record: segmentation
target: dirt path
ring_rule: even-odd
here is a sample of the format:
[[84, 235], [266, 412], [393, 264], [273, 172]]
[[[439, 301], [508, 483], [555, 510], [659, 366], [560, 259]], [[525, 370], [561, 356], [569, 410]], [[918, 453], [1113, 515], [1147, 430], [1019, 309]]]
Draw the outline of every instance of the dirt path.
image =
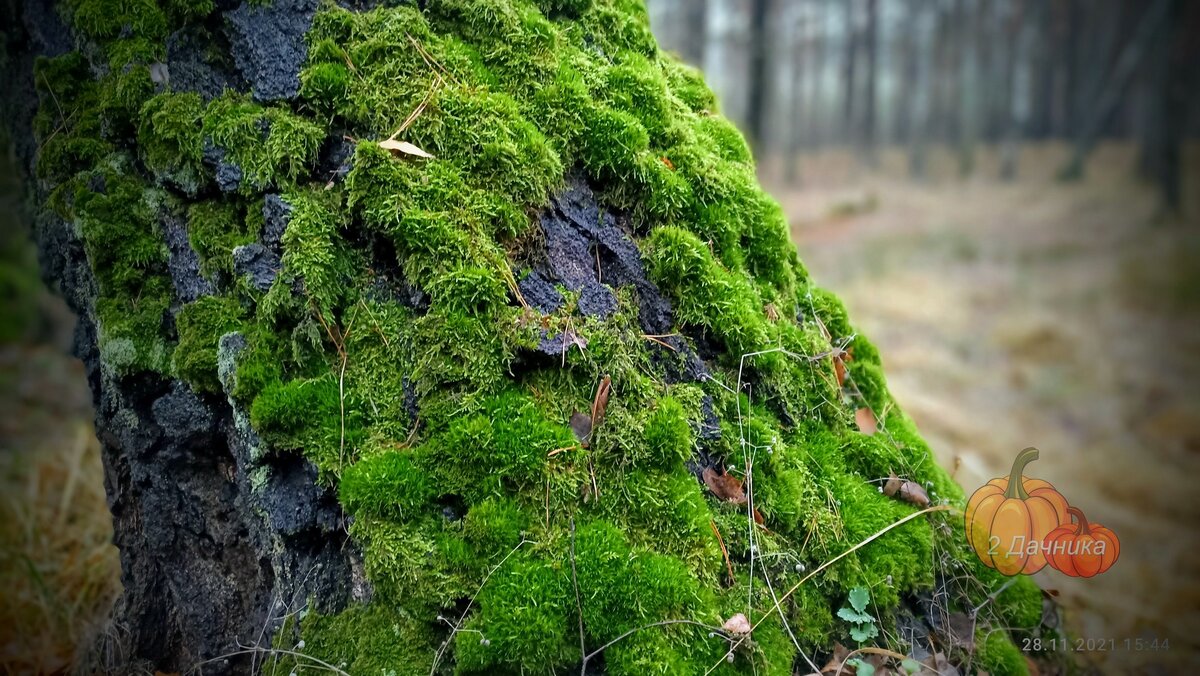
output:
[[[1154, 193], [1127, 181], [1129, 156], [1113, 152], [1110, 168], [1081, 185], [1067, 187], [1037, 179], [1012, 185], [946, 182], [940, 187], [920, 187], [879, 178], [846, 189], [809, 184], [803, 191], [776, 190], [792, 220], [801, 255], [818, 281], [842, 295], [859, 327], [880, 346], [893, 394], [920, 425], [942, 462], [968, 491], [1005, 472], [1019, 449], [1032, 445], [1043, 451], [1029, 473], [1050, 481], [1090, 518], [1112, 528], [1121, 539], [1120, 561], [1107, 573], [1092, 579], [1069, 578], [1048, 568], [1035, 577], [1044, 588], [1059, 590], [1074, 633], [1081, 638], [1116, 639], [1116, 653], [1090, 655], [1108, 673], [1129, 673], [1159, 665], [1174, 670], [1200, 667], [1200, 508], [1194, 483], [1200, 474], [1200, 338], [1194, 324], [1200, 302], [1200, 226], [1149, 226], [1155, 212]], [[1170, 650], [1156, 653], [1125, 651], [1124, 638], [1169, 638]]]

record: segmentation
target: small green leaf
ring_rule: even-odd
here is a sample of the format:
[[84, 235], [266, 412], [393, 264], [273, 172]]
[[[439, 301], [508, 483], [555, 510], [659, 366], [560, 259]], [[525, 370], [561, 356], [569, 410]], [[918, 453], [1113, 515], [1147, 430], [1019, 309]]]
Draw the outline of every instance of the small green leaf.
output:
[[849, 594], [849, 603], [860, 613], [864, 612], [869, 601], [869, 591], [864, 587], [859, 586], [852, 589]]
[[875, 619], [871, 616], [857, 611], [849, 607], [841, 607], [837, 613], [840, 618], [858, 624], [871, 622]]
[[846, 665], [854, 665], [856, 676], [873, 676], [875, 672], [875, 667], [871, 664], [859, 658], [855, 658], [848, 661]]
[[856, 641], [861, 643], [870, 639], [878, 635], [878, 630], [874, 623], [856, 625], [850, 629], [850, 636]]
[[901, 668], [908, 674], [915, 674], [921, 670], [922, 666], [919, 662], [911, 658], [906, 658], [901, 663]]

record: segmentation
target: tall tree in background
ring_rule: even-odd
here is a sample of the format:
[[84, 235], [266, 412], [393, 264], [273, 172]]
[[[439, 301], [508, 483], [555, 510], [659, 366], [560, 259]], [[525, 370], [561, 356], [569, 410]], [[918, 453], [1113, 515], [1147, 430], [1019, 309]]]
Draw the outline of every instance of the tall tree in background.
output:
[[865, 61], [865, 75], [860, 136], [861, 140], [861, 151], [864, 162], [871, 167], [875, 167], [878, 161], [876, 145], [877, 135], [877, 100], [878, 94], [877, 59], [879, 36], [879, 0], [866, 0], [866, 23], [863, 36], [863, 57]]
[[750, 7], [749, 46], [750, 52], [748, 101], [746, 114], [747, 118], [746, 130], [752, 145], [760, 152], [766, 140], [766, 122], [769, 118], [768, 101], [769, 61], [770, 38], [769, 21], [774, 0], [751, 0]]
[[686, 0], [683, 18], [683, 24], [685, 32], [681, 54], [685, 61], [695, 66], [704, 68], [708, 41], [707, 31], [709, 14], [708, 0]]
[[998, 138], [1001, 145], [999, 175], [1002, 180], [1009, 181], [1016, 178], [1021, 140], [1028, 122], [1029, 101], [1032, 91], [1022, 96], [1021, 87], [1032, 87], [1032, 78], [1028, 78], [1028, 64], [1031, 60], [1022, 57], [1032, 52], [1036, 36], [1042, 25], [1041, 13], [1045, 11], [1045, 3], [1028, 0], [1011, 0], [1004, 3], [1005, 9], [1001, 17], [1003, 41], [1001, 48], [1003, 55], [1002, 93], [998, 102]]
[[941, 45], [933, 40], [942, 23], [943, 10], [939, 4], [930, 5], [921, 0], [911, 0], [908, 9], [912, 16], [914, 30], [913, 49], [913, 88], [907, 99], [912, 109], [909, 136], [909, 172], [912, 177], [919, 180], [925, 178], [927, 169], [927, 144], [932, 135], [933, 112], [938, 99], [938, 86], [930, 82], [941, 55]]
[[790, 184], [795, 184], [799, 177], [799, 161], [804, 138], [803, 131], [805, 127], [805, 68], [811, 44], [809, 33], [811, 26], [810, 4], [800, 4], [794, 8], [795, 14], [790, 25], [791, 53], [791, 64], [790, 100], [786, 118], [789, 122], [787, 155], [785, 159], [785, 181]]
[[842, 24], [843, 55], [842, 68], [842, 92], [841, 121], [842, 141], [848, 144], [854, 144], [857, 127], [855, 123], [857, 110], [856, 95], [856, 84], [858, 65], [858, 46], [856, 0], [843, 0], [844, 14]]

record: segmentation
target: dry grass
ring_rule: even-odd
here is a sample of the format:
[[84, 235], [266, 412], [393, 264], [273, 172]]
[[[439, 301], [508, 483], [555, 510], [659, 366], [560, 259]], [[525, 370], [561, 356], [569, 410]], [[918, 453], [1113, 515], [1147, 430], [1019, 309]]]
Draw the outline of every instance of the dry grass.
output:
[[73, 420], [72, 442], [22, 452], [6, 452], [0, 460], [0, 480], [4, 481], [0, 513], [0, 588], [6, 590], [0, 602], [0, 667], [8, 673], [57, 673], [71, 666], [103, 623], [119, 589], [117, 550], [110, 544], [111, 524], [103, 490], [98, 444], [90, 424]]
[[1107, 146], [1097, 154], [1087, 181], [1066, 186], [1049, 180], [1062, 158], [1062, 148], [1044, 147], [1025, 152], [1021, 180], [1008, 185], [985, 179], [957, 180], [945, 166], [932, 182], [920, 186], [899, 178], [897, 156], [885, 156], [885, 173], [856, 175], [848, 158], [832, 155], [807, 161], [803, 190], [776, 189], [792, 220], [802, 257], [819, 281], [842, 295], [859, 327], [880, 345], [893, 394], [918, 423], [944, 466], [969, 490], [1006, 471], [1016, 451], [1031, 444], [1043, 450], [1030, 473], [1050, 481], [1091, 518], [1113, 528], [1122, 540], [1121, 560], [1108, 572], [1094, 579], [1069, 578], [1048, 569], [1035, 576], [1041, 586], [1060, 590], [1072, 630], [1084, 638], [1167, 637], [1170, 652], [1093, 654], [1092, 660], [1114, 673], [1131, 673], [1154, 666], [1194, 669], [1200, 656], [1200, 541], [1195, 482], [1200, 470], [1200, 338], [1193, 326], [1200, 304], [1200, 238], [1194, 189], [1184, 222], [1159, 223], [1155, 192], [1133, 181], [1133, 149]]

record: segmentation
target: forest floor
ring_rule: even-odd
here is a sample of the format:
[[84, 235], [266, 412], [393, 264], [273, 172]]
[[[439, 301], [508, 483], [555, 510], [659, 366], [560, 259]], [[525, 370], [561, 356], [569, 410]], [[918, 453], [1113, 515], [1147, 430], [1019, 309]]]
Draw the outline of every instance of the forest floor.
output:
[[[1034, 576], [1044, 588], [1057, 590], [1075, 637], [1114, 640], [1115, 651], [1088, 655], [1110, 673], [1153, 673], [1152, 664], [1174, 672], [1196, 667], [1200, 643], [1200, 568], [1196, 479], [1200, 474], [1200, 338], [1191, 322], [1200, 306], [1200, 227], [1155, 223], [1155, 193], [1130, 181], [1132, 153], [1122, 148], [1102, 148], [1086, 181], [1067, 187], [1049, 180], [1062, 150], [1046, 148], [1024, 153], [1018, 182], [941, 179], [920, 186], [899, 178], [902, 158], [885, 155], [883, 171], [858, 175], [848, 157], [831, 155], [804, 161], [802, 187], [773, 186], [791, 219], [802, 258], [819, 282], [842, 295], [856, 324], [880, 346], [893, 393], [921, 427], [941, 461], [968, 491], [1006, 472], [1017, 451], [1032, 444], [1043, 451], [1029, 473], [1049, 480], [1092, 519], [1114, 529], [1122, 541], [1120, 561], [1096, 579], [1074, 579], [1048, 569]], [[70, 324], [61, 306], [42, 297], [40, 327], [0, 346], [0, 563], [0, 673], [49, 673], [62, 668], [99, 632], [120, 584], [83, 367], [65, 354]], [[1124, 638], [1169, 638], [1169, 650], [1125, 651]], [[994, 168], [981, 161], [977, 174], [995, 176]], [[934, 162], [931, 174], [947, 174], [950, 169]]]
[[[1186, 204], [1190, 220], [1161, 221], [1154, 189], [1134, 182], [1132, 149], [1109, 146], [1095, 155], [1085, 182], [1067, 185], [1052, 180], [1064, 149], [1044, 146], [1024, 153], [1017, 182], [952, 179], [948, 158], [933, 166], [934, 180], [919, 185], [901, 178], [903, 157], [884, 155], [882, 170], [862, 174], [844, 154], [805, 159], [799, 187], [772, 187], [788, 213], [801, 256], [817, 281], [841, 295], [856, 326], [879, 346], [892, 393], [920, 427], [941, 462], [969, 493], [993, 477], [1006, 475], [1015, 455], [1026, 446], [1038, 446], [1042, 455], [1026, 472], [1049, 481], [1089, 518], [1113, 529], [1120, 539], [1120, 560], [1107, 572], [1091, 579], [1069, 578], [1048, 567], [1034, 577], [1044, 589], [1056, 589], [1075, 637], [1095, 640], [1087, 659], [1111, 673], [1180, 673], [1200, 668], [1200, 505], [1196, 483], [1200, 472], [1200, 313], [1200, 204]], [[1168, 650], [1128, 650], [1124, 639], [1170, 639]], [[976, 175], [996, 176], [994, 165], [983, 160]]]

